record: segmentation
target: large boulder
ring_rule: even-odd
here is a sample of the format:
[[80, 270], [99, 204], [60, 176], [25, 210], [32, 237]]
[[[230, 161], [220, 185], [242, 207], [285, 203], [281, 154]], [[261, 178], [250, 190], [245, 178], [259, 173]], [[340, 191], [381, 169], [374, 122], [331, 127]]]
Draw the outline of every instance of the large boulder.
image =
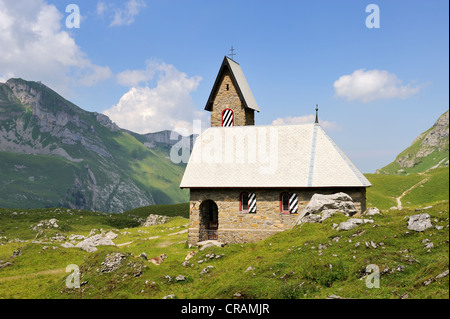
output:
[[329, 195], [318, 194], [314, 194], [311, 199], [307, 206], [303, 209], [298, 218], [296, 223], [299, 224], [307, 222], [321, 222], [326, 219], [332, 216], [334, 213], [339, 212], [344, 214], [347, 216], [351, 216], [357, 213], [357, 210], [352, 199], [348, 194], [341, 192]]
[[409, 217], [407, 229], [421, 232], [433, 226], [432, 225], [430, 219], [430, 215], [426, 213], [421, 214], [413, 215]]
[[108, 237], [104, 237], [100, 234], [89, 237], [78, 243], [75, 247], [80, 248], [88, 252], [93, 252], [97, 251], [97, 246], [106, 245], [108, 245], [115, 246], [114, 242], [109, 238]]

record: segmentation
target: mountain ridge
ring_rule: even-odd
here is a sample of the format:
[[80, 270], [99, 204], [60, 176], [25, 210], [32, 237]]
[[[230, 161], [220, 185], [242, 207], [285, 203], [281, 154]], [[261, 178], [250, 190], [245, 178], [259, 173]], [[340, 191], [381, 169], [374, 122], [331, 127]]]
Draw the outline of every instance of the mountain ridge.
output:
[[[177, 203], [187, 201], [187, 192], [177, 188], [182, 175], [183, 165], [172, 164], [167, 153], [176, 141], [170, 144], [166, 143], [167, 132], [152, 133], [155, 141], [150, 146], [141, 142], [145, 136], [122, 129], [114, 123], [104, 114], [85, 111], [40, 82], [27, 81], [22, 79], [10, 79], [4, 83], [0, 83], [0, 161], [3, 165], [0, 171], [0, 207], [35, 208], [55, 206], [110, 212], [118, 212], [146, 205]], [[47, 187], [55, 187], [55, 195], [42, 189]], [[40, 162], [53, 166], [54, 172], [43, 167]], [[65, 175], [66, 179], [60, 179], [58, 175]], [[38, 193], [47, 193], [39, 197]]]
[[377, 174], [392, 174], [403, 175], [413, 173], [425, 172], [425, 171], [440, 167], [448, 167], [449, 163], [449, 112], [447, 109], [429, 129], [417, 136], [409, 147], [408, 147], [399, 154], [393, 162], [376, 171]]

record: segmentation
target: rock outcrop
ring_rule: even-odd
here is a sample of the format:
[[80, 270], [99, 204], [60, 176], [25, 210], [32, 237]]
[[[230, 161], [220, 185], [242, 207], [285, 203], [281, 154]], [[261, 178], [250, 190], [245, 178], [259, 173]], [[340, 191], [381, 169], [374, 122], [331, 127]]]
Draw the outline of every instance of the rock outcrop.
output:
[[91, 237], [89, 237], [78, 243], [75, 247], [79, 248], [88, 252], [93, 252], [97, 251], [97, 246], [115, 246], [114, 242], [110, 239], [110, 236], [103, 236], [102, 234], [98, 234]]
[[298, 218], [296, 224], [299, 224], [307, 222], [321, 222], [326, 219], [330, 217], [337, 212], [339, 212], [347, 216], [351, 216], [357, 213], [357, 210], [351, 197], [347, 194], [341, 192], [329, 195], [314, 194], [307, 206], [303, 209]]
[[147, 217], [146, 221], [140, 226], [145, 227], [152, 226], [167, 223], [170, 219], [170, 217], [162, 215], [152, 214], [151, 214]]

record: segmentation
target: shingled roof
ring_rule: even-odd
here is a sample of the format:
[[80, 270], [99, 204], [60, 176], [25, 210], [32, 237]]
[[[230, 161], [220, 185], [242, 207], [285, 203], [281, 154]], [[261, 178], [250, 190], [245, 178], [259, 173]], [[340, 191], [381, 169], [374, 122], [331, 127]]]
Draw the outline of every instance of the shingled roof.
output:
[[306, 124], [304, 125], [262, 126], [213, 127], [204, 131], [197, 139], [180, 185], [181, 188], [279, 188], [302, 187], [368, 187], [372, 185], [318, 124]]
[[222, 64], [220, 68], [206, 105], [205, 110], [211, 111], [212, 109], [214, 98], [220, 85], [223, 73], [228, 70], [231, 76], [234, 85], [245, 107], [252, 109], [259, 112], [260, 111], [250, 88], [242, 70], [239, 64], [233, 60], [226, 56], [225, 56]]

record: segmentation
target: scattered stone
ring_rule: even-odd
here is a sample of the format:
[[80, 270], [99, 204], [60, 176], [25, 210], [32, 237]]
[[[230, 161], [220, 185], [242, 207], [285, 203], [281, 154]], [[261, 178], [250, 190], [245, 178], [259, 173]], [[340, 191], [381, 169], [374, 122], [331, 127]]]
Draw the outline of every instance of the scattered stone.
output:
[[408, 224], [407, 229], [417, 231], [423, 231], [431, 227], [432, 227], [432, 225], [430, 219], [430, 215], [426, 213], [422, 214], [420, 214], [409, 216]]
[[220, 242], [216, 240], [207, 240], [205, 241], [197, 242], [196, 245], [201, 249], [199, 250], [203, 250], [209, 247], [214, 247], [214, 246], [218, 247], [222, 247], [226, 245], [225, 244]]
[[13, 258], [15, 258], [21, 255], [22, 253], [20, 249], [16, 249], [18, 250], [14, 250], [12, 255], [10, 256], [11, 260]]
[[162, 299], [174, 299], [175, 297], [175, 295], [174, 294], [170, 294], [168, 295], [163, 297]]
[[347, 299], [340, 296], [332, 294], [332, 295], [327, 296], [326, 300], [327, 299]]
[[5, 268], [9, 266], [11, 266], [14, 264], [10, 262], [5, 262], [7, 263], [0, 264], [0, 269]]
[[323, 244], [319, 244], [318, 249], [321, 250], [328, 248], [327, 247], [327, 245]]
[[367, 209], [363, 214], [363, 215], [368, 216], [372, 216], [381, 214], [379, 209], [375, 207], [371, 207]]
[[444, 271], [444, 272], [440, 274], [435, 277], [436, 280], [447, 276], [449, 275], [449, 270], [448, 270]]
[[208, 266], [202, 270], [200, 274], [202, 275], [208, 273], [209, 273], [209, 269], [211, 268], [215, 268], [214, 267], [210, 265]]
[[249, 266], [246, 270], [245, 272], [251, 271], [255, 270], [255, 268], [251, 266]]
[[449, 270], [447, 270], [433, 278], [429, 279], [422, 283], [426, 286], [427, 286], [436, 280], [440, 279], [449, 275]]
[[350, 230], [354, 228], [355, 228], [361, 224], [369, 223], [373, 223], [373, 220], [369, 219], [362, 219], [352, 218], [344, 222], [341, 222], [337, 228], [338, 232], [340, 230]]
[[352, 237], [361, 236], [365, 234], [366, 232], [365, 230], [361, 230], [356, 232], [352, 235]]
[[145, 227], [146, 227], [163, 224], [168, 222], [170, 219], [170, 217], [162, 215], [150, 214], [147, 218], [145, 222], [140, 226]]
[[444, 228], [444, 226], [440, 226], [436, 225], [435, 228], [435, 229], [440, 230]]
[[406, 267], [404, 265], [400, 265], [395, 268], [393, 270], [400, 272], [403, 272]]
[[53, 218], [52, 219], [46, 220], [42, 220], [37, 224], [31, 228], [35, 231], [39, 231], [43, 229], [59, 228], [58, 221], [57, 219]]
[[114, 271], [120, 268], [122, 265], [123, 260], [126, 258], [126, 255], [119, 253], [112, 253], [107, 255], [105, 259], [102, 263], [100, 268], [100, 272], [103, 273], [109, 273]]
[[408, 299], [409, 297], [408, 293], [404, 293], [406, 294], [401, 295], [400, 298], [401, 299]]
[[75, 247], [72, 243], [68, 242], [64, 242], [66, 243], [61, 244], [61, 247], [66, 248], [73, 248]]
[[178, 275], [175, 279], [177, 280], [175, 281], [185, 281], [186, 279], [186, 277], [182, 275]]

